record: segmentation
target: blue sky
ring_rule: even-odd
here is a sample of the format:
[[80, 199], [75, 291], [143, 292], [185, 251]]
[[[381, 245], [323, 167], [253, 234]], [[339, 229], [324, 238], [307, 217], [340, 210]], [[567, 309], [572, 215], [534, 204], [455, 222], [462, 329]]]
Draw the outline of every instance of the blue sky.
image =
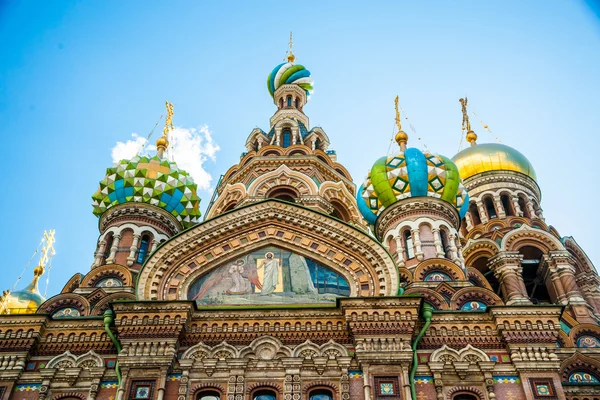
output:
[[[459, 98], [468, 95], [473, 111], [495, 132], [492, 136], [473, 121], [481, 142], [495, 141], [495, 136], [527, 155], [537, 172], [546, 220], [564, 235], [573, 235], [596, 264], [600, 263], [600, 249], [595, 238], [599, 219], [595, 205], [600, 192], [595, 174], [600, 120], [600, 26], [594, 5], [573, 1], [519, 1], [434, 1], [374, 3], [345, 1], [288, 3], [276, 2], [48, 1], [0, 1], [0, 133], [4, 154], [3, 189], [0, 198], [0, 269], [0, 288], [11, 288], [38, 244], [44, 229], [56, 229], [56, 248], [48, 295], [57, 294], [72, 274], [89, 271], [98, 234], [90, 198], [111, 162], [111, 150], [118, 141], [128, 141], [134, 132], [146, 136], [163, 113], [165, 99], [175, 104], [174, 125], [188, 129], [207, 126], [220, 150], [201, 165], [215, 180], [239, 159], [247, 136], [256, 125], [266, 130], [275, 108], [264, 85], [268, 74], [284, 57], [290, 30], [294, 32], [296, 60], [311, 70], [316, 90], [305, 110], [313, 126], [322, 126], [332, 140], [332, 147], [359, 184], [374, 161], [387, 152], [394, 127], [393, 101], [397, 93], [416, 134], [409, 130], [409, 144], [453, 157], [462, 139]], [[213, 191], [201, 191], [203, 211]], [[31, 279], [31, 267], [19, 287]]]

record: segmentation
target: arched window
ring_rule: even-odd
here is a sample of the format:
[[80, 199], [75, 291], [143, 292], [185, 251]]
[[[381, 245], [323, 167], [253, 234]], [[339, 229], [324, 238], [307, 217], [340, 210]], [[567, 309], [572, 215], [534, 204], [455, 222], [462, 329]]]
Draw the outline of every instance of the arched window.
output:
[[501, 194], [501, 200], [506, 216], [514, 216], [515, 214], [512, 204], [508, 195], [507, 194], [503, 194], [502, 196]]
[[136, 262], [142, 265], [146, 258], [148, 252], [150, 241], [150, 236], [146, 234], [141, 237], [141, 238]]
[[539, 274], [540, 267], [544, 253], [538, 248], [530, 246], [526, 246], [519, 249], [519, 253], [523, 255], [522, 268], [522, 275], [528, 295], [534, 304], [552, 304], [553, 302], [547, 289], [544, 279], [544, 277]]
[[286, 187], [277, 187], [272, 191], [267, 194], [266, 198], [272, 198], [281, 200], [294, 203], [298, 195], [292, 188]]
[[331, 391], [326, 389], [316, 389], [318, 390], [314, 390], [309, 393], [309, 400], [333, 400], [333, 395]]
[[284, 106], [284, 100], [285, 99], [281, 98], [279, 100], [279, 108], [283, 108]]
[[292, 96], [288, 96], [287, 99], [287, 106], [290, 107], [292, 106]]
[[204, 390], [206, 391], [202, 391], [196, 396], [196, 400], [220, 400], [221, 396], [219, 392], [212, 390]]
[[277, 398], [276, 394], [273, 390], [269, 390], [263, 389], [254, 392], [252, 398], [254, 400], [276, 400]]
[[290, 146], [291, 144], [291, 130], [288, 128], [287, 128], [283, 130], [282, 137], [282, 147], [286, 148]]
[[479, 213], [477, 206], [475, 202], [471, 202], [469, 206], [469, 212], [471, 213], [472, 221], [474, 226], [481, 224], [481, 221]]
[[491, 286], [493, 291], [498, 295], [500, 295], [501, 287], [500, 289], [500, 284], [498, 280], [494, 274], [492, 270], [490, 270], [488, 266], [489, 258], [485, 257], [480, 257], [473, 262], [471, 266], [481, 272]]
[[333, 200], [335, 201], [331, 201], [331, 205], [333, 206], [333, 210], [330, 215], [336, 218], [345, 222], [347, 222], [350, 220], [350, 216], [345, 206], [337, 201]]
[[449, 244], [449, 240], [448, 235], [445, 229], [440, 229], [440, 236], [442, 248], [444, 252], [444, 254], [447, 259], [451, 259], [451, 252]]
[[298, 108], [299, 108], [299, 98], [296, 97], [295, 102], [295, 107]]
[[526, 202], [523, 196], [520, 195], [518, 198], [518, 203], [520, 208], [523, 213], [523, 216], [526, 218], [531, 218], [531, 216], [528, 208], [527, 207]]
[[319, 149], [320, 147], [320, 140], [321, 139], [317, 138], [315, 140], [315, 149]]
[[404, 246], [406, 251], [407, 259], [410, 259], [415, 257], [414, 247], [413, 242], [412, 234], [410, 230], [408, 229], [406, 230], [405, 230], [403, 234], [404, 242]]
[[109, 257], [111, 252], [111, 248], [113, 243], [114, 238], [112, 233], [109, 233], [105, 239], [106, 244], [105, 245], [104, 252], [104, 256], [105, 262], [108, 257]]
[[492, 198], [488, 197], [484, 199], [484, 202], [489, 219], [492, 219], [497, 218], [497, 215]]

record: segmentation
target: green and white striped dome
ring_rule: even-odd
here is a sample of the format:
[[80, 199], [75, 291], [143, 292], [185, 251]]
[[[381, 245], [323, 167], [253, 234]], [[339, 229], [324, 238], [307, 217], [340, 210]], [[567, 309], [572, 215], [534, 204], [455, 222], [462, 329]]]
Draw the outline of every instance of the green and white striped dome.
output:
[[101, 181], [98, 189], [92, 197], [93, 213], [99, 217], [106, 211], [114, 206], [130, 202], [144, 203], [159, 207], [171, 214], [186, 228], [199, 222], [200, 213], [199, 208], [200, 200], [197, 194], [197, 186], [189, 174], [183, 170], [179, 169], [176, 164], [158, 156], [150, 157], [139, 155], [130, 160], [122, 160], [107, 170], [105, 178]]

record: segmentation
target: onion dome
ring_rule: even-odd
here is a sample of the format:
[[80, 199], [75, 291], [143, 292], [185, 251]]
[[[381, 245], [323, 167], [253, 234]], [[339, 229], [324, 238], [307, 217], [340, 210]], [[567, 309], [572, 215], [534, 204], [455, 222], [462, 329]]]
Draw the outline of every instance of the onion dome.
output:
[[530, 177], [535, 181], [536, 179], [536, 174], [532, 165], [524, 155], [515, 149], [500, 143], [495, 143], [477, 144], [477, 135], [471, 128], [467, 110], [468, 100], [466, 97], [459, 100], [462, 106], [463, 119], [462, 128], [466, 134], [466, 138], [471, 146], [461, 151], [452, 158], [458, 168], [462, 179], [466, 179], [478, 174], [491, 171], [511, 171], [521, 173]]
[[366, 180], [360, 188], [357, 194], [357, 200], [359, 208], [363, 216], [370, 224], [374, 225], [378, 216], [384, 209], [401, 200], [412, 197], [433, 197], [446, 201], [454, 206], [462, 219], [468, 208], [468, 196], [460, 178], [458, 168], [451, 160], [446, 157], [419, 150], [415, 148], [405, 148], [409, 136], [402, 130], [398, 108], [398, 98], [396, 98], [396, 121], [399, 131], [396, 135], [396, 140], [400, 146], [401, 151], [398, 155], [390, 157], [382, 157], [375, 162]]
[[97, 191], [92, 197], [93, 213], [99, 217], [110, 208], [117, 205], [131, 202], [144, 203], [159, 207], [170, 213], [186, 228], [197, 223], [200, 216], [199, 205], [200, 201], [197, 195], [197, 186], [187, 172], [178, 168], [176, 164], [157, 155], [152, 157], [138, 155], [130, 160], [122, 160], [106, 170], [106, 176], [102, 180]]
[[8, 293], [3, 301], [4, 302], [3, 307], [8, 314], [32, 314], [36, 312], [39, 307], [46, 299], [39, 293], [38, 285], [39, 277], [43, 274], [44, 270], [40, 265], [34, 269], [34, 277], [31, 283], [22, 290]]
[[415, 148], [409, 148], [395, 156], [389, 157], [382, 157], [375, 162], [366, 180], [358, 191], [357, 202], [363, 217], [371, 224], [375, 224], [378, 215], [386, 208], [399, 201], [407, 198], [427, 196], [441, 199], [453, 205], [462, 219], [468, 208], [468, 195], [460, 179], [458, 168], [451, 160], [443, 156], [421, 151]]
[[286, 62], [288, 63], [283, 63], [275, 67], [269, 75], [267, 79], [267, 87], [271, 96], [274, 97], [274, 93], [281, 85], [288, 84], [296, 84], [306, 91], [307, 97], [311, 95], [313, 91], [313, 80], [310, 76], [310, 72], [303, 66], [292, 62]]
[[461, 151], [452, 158], [459, 170], [461, 178], [466, 179], [481, 173], [491, 171], [509, 171], [518, 172], [528, 176], [536, 181], [536, 173], [530, 161], [521, 153], [515, 149], [506, 145], [498, 143], [486, 143], [484, 144], [475, 144]]

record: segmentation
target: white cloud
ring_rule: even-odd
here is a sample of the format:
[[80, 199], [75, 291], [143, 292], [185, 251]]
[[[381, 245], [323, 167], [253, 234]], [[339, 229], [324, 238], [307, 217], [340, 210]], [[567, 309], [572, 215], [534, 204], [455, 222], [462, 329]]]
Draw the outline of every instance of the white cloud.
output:
[[132, 133], [132, 140], [127, 140], [126, 142], [122, 142], [118, 141], [116, 145], [112, 149], [111, 155], [114, 164], [124, 159], [130, 159], [134, 157], [137, 153], [141, 151], [143, 147], [146, 142], [146, 138], [140, 137], [137, 133]]
[[[169, 140], [170, 144], [167, 151], [169, 159], [175, 161], [180, 168], [188, 172], [192, 177], [197, 185], [199, 190], [207, 190], [211, 188], [212, 176], [204, 169], [204, 163], [209, 159], [215, 162], [216, 154], [221, 148], [213, 141], [211, 133], [208, 127], [205, 125], [197, 128], [191, 128], [189, 129], [177, 127], [169, 133]], [[112, 148], [112, 158], [115, 163], [123, 159], [128, 159], [132, 158], [139, 153], [145, 154], [156, 151], [156, 147], [153, 145], [144, 146], [147, 138], [141, 137], [136, 133], [132, 133], [132, 139], [125, 142], [119, 142]]]

